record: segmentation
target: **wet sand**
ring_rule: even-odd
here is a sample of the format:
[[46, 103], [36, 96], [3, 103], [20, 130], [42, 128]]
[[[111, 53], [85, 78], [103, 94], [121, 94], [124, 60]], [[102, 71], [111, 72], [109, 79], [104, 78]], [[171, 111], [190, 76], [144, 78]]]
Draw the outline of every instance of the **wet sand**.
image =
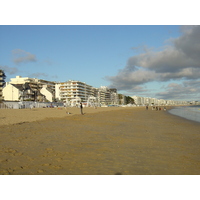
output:
[[[55, 108], [11, 110], [0, 110], [0, 174], [23, 175], [112, 175], [116, 174], [129, 175], [200, 175], [200, 124], [174, 116], [164, 111], [152, 111], [150, 108], [147, 112], [144, 107], [134, 107], [132, 108], [83, 108], [85, 115], [80, 115], [80, 110], [77, 108], [59, 109]], [[70, 112], [70, 114], [65, 113]]]

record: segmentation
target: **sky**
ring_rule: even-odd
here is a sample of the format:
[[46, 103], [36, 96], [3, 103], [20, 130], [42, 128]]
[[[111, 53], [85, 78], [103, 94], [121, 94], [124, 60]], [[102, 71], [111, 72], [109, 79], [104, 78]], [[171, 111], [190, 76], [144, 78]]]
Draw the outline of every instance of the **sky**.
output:
[[[99, 23], [98, 19], [93, 23], [79, 23], [75, 20], [74, 22], [61, 25], [54, 23], [54, 18], [49, 18], [53, 20], [43, 22], [44, 17], [39, 18], [42, 25], [35, 25], [40, 23], [31, 21], [22, 21], [25, 19], [24, 14], [19, 15], [17, 11], [16, 18], [21, 17], [22, 23], [16, 22], [12, 23], [13, 18], [7, 23], [1, 23], [0, 28], [0, 68], [4, 70], [7, 76], [6, 80], [7, 82], [18, 75], [24, 77], [36, 78], [59, 82], [64, 82], [70, 80], [76, 80], [84, 82], [94, 87], [107, 86], [111, 88], [117, 88], [118, 93], [130, 96], [139, 96], [170, 100], [177, 100], [200, 101], [200, 41], [200, 26], [196, 25], [174, 25], [165, 25], [146, 23], [138, 21], [136, 24], [130, 24], [130, 12], [126, 12], [128, 16], [126, 21], [128, 25], [121, 23], [121, 18], [110, 22], [110, 18], [106, 18], [106, 22]], [[89, 11], [89, 16], [91, 20], [91, 12], [94, 16], [94, 10]], [[105, 15], [110, 10], [105, 10]], [[113, 11], [116, 18], [116, 10]], [[101, 9], [104, 5], [99, 5]], [[173, 13], [173, 9], [171, 9], [171, 14]], [[57, 24], [55, 25], [46, 25], [48, 24]], [[177, 21], [173, 18], [176, 24]]]
[[[95, 87], [105, 86], [116, 87], [119, 93], [131, 96], [135, 95], [149, 97], [177, 100], [200, 100], [200, 80], [199, 76], [200, 34], [199, 26], [184, 26], [188, 25], [199, 25], [199, 4], [197, 0], [189, 1], [173, 1], [147, 0], [139, 1], [125, 0], [121, 1], [115, 0], [81, 0], [71, 1], [67, 0], [47, 1], [36, 0], [32, 1], [22, 0], [9, 0], [1, 2], [0, 13], [0, 68], [5, 71], [8, 81], [18, 75], [25, 77], [38, 78], [53, 81], [79, 80]], [[41, 176], [39, 181], [25, 176], [26, 180], [22, 181], [20, 176], [13, 188], [14, 193], [9, 193], [10, 183], [2, 185], [5, 196], [18, 194], [22, 186], [28, 191], [40, 183], [38, 190], [41, 196], [41, 188], [52, 192], [42, 194], [45, 198], [51, 198], [59, 195], [66, 196], [65, 190], [59, 190], [69, 182], [72, 186], [68, 192], [73, 199], [75, 194], [80, 194], [81, 199], [88, 189], [95, 190], [103, 187], [102, 191], [111, 191], [112, 198], [130, 197], [142, 197], [160, 199], [160, 194], [164, 192], [167, 200], [172, 196], [180, 198], [180, 194], [184, 198], [198, 195], [197, 182], [194, 176], [188, 180], [189, 177], [184, 177], [184, 181], [178, 177], [165, 178], [152, 176], [152, 180], [135, 177], [131, 181], [128, 176], [123, 177], [122, 184], [110, 177], [101, 179], [96, 177], [89, 181], [87, 176], [82, 182], [74, 177], [66, 177], [64, 184], [61, 178], [53, 177], [57, 187], [50, 181], [45, 181]], [[128, 181], [135, 182], [137, 188], [133, 194]], [[20, 199], [27, 199], [27, 193], [20, 193]], [[166, 195], [165, 188], [171, 186], [170, 191]], [[156, 187], [160, 193], [152, 193]], [[77, 193], [77, 187], [81, 192]], [[144, 187], [147, 192], [143, 193]]]

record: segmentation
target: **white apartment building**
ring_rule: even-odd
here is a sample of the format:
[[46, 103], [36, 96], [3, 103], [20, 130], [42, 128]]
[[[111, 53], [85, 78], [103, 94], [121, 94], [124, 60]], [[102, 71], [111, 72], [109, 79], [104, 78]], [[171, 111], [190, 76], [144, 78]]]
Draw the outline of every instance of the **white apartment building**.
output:
[[111, 92], [111, 104], [118, 105], [119, 103], [119, 98], [117, 92], [118, 91], [114, 92]]
[[73, 106], [78, 102], [88, 102], [90, 98], [99, 105], [118, 104], [119, 102], [118, 98], [117, 89], [114, 88], [110, 89], [105, 86], [99, 88], [95, 88], [85, 83], [80, 81], [70, 80], [66, 82], [57, 83], [40, 79], [26, 77], [16, 76], [15, 78], [11, 78], [10, 82], [5, 84], [7, 85], [3, 89], [3, 93], [5, 101], [34, 101], [43, 102], [47, 101], [52, 102], [56, 100], [56, 99], [67, 103], [72, 104], [70, 102], [74, 101]]
[[71, 102], [88, 102], [89, 98], [96, 98], [95, 102], [99, 105], [118, 104], [118, 99], [117, 90], [115, 89], [110, 89], [104, 86], [102, 86], [99, 88], [95, 88], [83, 82], [72, 80], [68, 80], [70, 81], [59, 83], [57, 83], [55, 87], [56, 89], [55, 93], [56, 95], [56, 99], [66, 102], [67, 104], [71, 104], [75, 105]]
[[144, 105], [144, 101], [143, 97], [136, 96], [132, 96], [132, 97], [134, 100], [135, 104], [141, 106], [139, 105]]
[[117, 89], [115, 88], [109, 88], [105, 86], [101, 86], [98, 90], [98, 96], [99, 102], [103, 105], [115, 104], [119, 104], [119, 100], [117, 92]]
[[145, 105], [154, 106], [152, 105], [157, 106], [161, 106], [176, 105], [188, 105], [188, 102], [184, 101], [179, 101], [169, 100], [159, 99], [147, 97], [132, 96], [132, 97], [135, 101], [136, 105], [140, 106]]
[[26, 77], [16, 76], [16, 78], [11, 78], [10, 81], [11, 84], [23, 84], [28, 83], [32, 84], [32, 87], [34, 87], [38, 89], [39, 87], [40, 89], [45, 85], [46, 87], [44, 88], [49, 88], [51, 91], [55, 93], [55, 82], [45, 80], [41, 79], [33, 78]]
[[16, 86], [8, 83], [6, 83], [6, 85], [3, 89], [4, 100], [13, 101], [19, 101], [21, 96], [23, 95], [23, 88], [21, 89], [18, 88], [20, 87], [14, 87]]
[[51, 89], [51, 88], [47, 86], [49, 85], [43, 85], [42, 89], [40, 91], [41, 94], [44, 95], [46, 100], [50, 102], [53, 102], [55, 99], [55, 89]]
[[23, 100], [40, 101], [40, 102], [49, 101], [51, 102], [55, 100], [55, 83], [53, 82], [40, 79], [26, 77], [16, 76], [16, 78], [11, 78], [11, 80], [10, 82], [6, 84], [5, 88], [3, 90], [4, 99], [6, 100], [15, 101]]
[[101, 86], [99, 89], [98, 97], [100, 102], [102, 105], [106, 105], [112, 102], [110, 102], [111, 100], [111, 95], [109, 91], [108, 87], [104, 86]]
[[41, 94], [40, 91], [39, 91], [32, 89], [29, 83], [21, 84], [16, 84], [6, 83], [6, 85], [3, 89], [4, 100], [9, 101], [32, 101], [45, 102], [46, 100], [46, 99], [45, 95]]
[[56, 84], [56, 98], [58, 98], [60, 100], [67, 102], [69, 102], [75, 99], [78, 99], [83, 102], [87, 102], [89, 96], [93, 95], [93, 93], [92, 86], [88, 85], [85, 83], [80, 81], [70, 80], [69, 81]]

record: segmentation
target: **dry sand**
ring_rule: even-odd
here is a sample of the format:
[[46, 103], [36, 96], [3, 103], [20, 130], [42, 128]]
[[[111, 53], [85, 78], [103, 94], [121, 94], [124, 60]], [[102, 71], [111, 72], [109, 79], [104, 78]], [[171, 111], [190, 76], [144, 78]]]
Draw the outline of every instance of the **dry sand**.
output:
[[[136, 108], [83, 108], [85, 115], [80, 115], [80, 110], [77, 108], [60, 109], [54, 108], [11, 110], [0, 109], [0, 174], [45, 175], [100, 175], [104, 174], [109, 175], [119, 174], [126, 175], [168, 175], [189, 174], [200, 175], [200, 123], [189, 121], [170, 114], [163, 111], [152, 111], [150, 108], [147, 112], [144, 107]], [[65, 113], [70, 112], [70, 114]]]

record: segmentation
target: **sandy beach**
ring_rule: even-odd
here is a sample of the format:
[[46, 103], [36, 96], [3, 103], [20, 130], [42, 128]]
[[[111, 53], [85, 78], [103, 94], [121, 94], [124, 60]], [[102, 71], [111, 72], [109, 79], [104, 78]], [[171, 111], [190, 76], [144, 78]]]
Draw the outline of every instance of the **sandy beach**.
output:
[[164, 111], [147, 110], [143, 107], [131, 107], [127, 108], [117, 107], [107, 107], [103, 108], [83, 108], [84, 115], [80, 115], [80, 108], [66, 108], [16, 109], [0, 109], [0, 174], [11, 175], [113, 175], [117, 174], [126, 175], [200, 175], [200, 123], [192, 122], [170, 114]]

